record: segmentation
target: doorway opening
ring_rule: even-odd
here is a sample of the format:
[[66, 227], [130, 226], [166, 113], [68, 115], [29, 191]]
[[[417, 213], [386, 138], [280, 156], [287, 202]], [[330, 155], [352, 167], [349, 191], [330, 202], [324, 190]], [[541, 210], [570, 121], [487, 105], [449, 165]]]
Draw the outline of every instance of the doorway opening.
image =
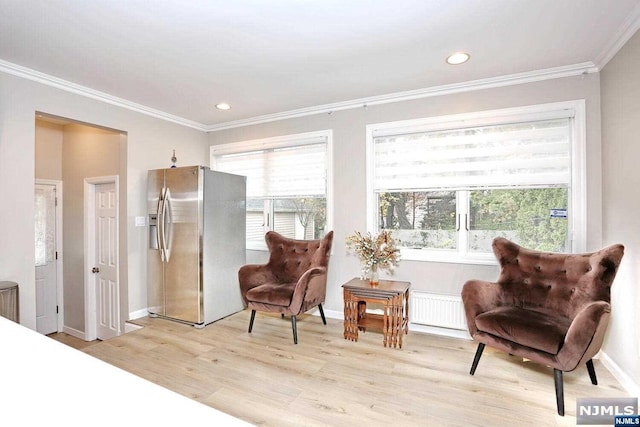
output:
[[[56, 295], [59, 324], [56, 330], [86, 341], [101, 337], [95, 328], [104, 317], [99, 319], [96, 289], [88, 287], [96, 280], [87, 266], [95, 261], [89, 248], [95, 246], [96, 236], [88, 225], [86, 200], [93, 192], [86, 193], [85, 185], [97, 186], [108, 177], [115, 186], [111, 194], [117, 200], [115, 219], [110, 220], [116, 235], [115, 257], [110, 260], [116, 267], [116, 276], [109, 281], [109, 286], [113, 291], [109, 300], [113, 303], [109, 306], [110, 322], [116, 319], [117, 325], [112, 325], [117, 334], [124, 331], [124, 324], [128, 307], [128, 289], [126, 269], [126, 190], [127, 136], [126, 132], [39, 112], [35, 116], [35, 180], [59, 181], [64, 188], [64, 195], [58, 195], [58, 203], [62, 212], [62, 218], [59, 222], [59, 242], [58, 259], [59, 268]], [[95, 299], [88, 300], [93, 292]]]

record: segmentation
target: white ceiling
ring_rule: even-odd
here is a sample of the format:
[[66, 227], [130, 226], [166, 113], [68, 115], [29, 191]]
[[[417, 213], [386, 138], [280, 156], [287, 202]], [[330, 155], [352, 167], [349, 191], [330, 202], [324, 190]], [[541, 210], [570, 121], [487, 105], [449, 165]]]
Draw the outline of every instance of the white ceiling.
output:
[[[213, 130], [236, 125], [350, 107], [360, 103], [385, 102], [408, 95], [422, 96], [449, 88], [464, 87], [472, 82], [508, 81], [518, 75], [539, 77], [598, 71], [640, 26], [640, 0], [207, 0], [56, 0], [0, 0], [0, 71], [9, 72], [206, 130]], [[472, 54], [470, 62], [453, 67], [445, 63], [445, 56], [458, 50]], [[233, 107], [228, 111], [218, 111], [213, 105], [225, 101]]]

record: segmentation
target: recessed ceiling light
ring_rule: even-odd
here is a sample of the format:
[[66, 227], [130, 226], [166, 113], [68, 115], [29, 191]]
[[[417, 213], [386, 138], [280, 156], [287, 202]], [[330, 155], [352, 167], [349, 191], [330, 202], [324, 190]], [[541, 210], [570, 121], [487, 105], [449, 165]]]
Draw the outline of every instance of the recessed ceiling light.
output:
[[216, 108], [220, 110], [229, 110], [231, 108], [229, 104], [225, 103], [220, 103], [216, 105]]
[[460, 52], [452, 54], [448, 58], [447, 56], [446, 62], [451, 65], [456, 65], [461, 64], [469, 60], [470, 56], [469, 54], [461, 52]]

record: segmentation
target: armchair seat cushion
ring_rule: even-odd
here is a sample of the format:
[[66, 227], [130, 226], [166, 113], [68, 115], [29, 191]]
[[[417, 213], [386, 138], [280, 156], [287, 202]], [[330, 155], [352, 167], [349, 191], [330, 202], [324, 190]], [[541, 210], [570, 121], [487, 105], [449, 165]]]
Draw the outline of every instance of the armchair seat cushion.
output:
[[552, 315], [546, 312], [512, 306], [501, 306], [476, 316], [475, 320], [478, 330], [494, 335], [509, 341], [554, 355], [560, 351], [566, 334], [571, 323], [571, 319], [556, 314]]
[[246, 292], [246, 297], [247, 301], [271, 305], [288, 307], [291, 303], [296, 285], [295, 281], [294, 283], [286, 283], [282, 284], [276, 283], [266, 283], [252, 288]]

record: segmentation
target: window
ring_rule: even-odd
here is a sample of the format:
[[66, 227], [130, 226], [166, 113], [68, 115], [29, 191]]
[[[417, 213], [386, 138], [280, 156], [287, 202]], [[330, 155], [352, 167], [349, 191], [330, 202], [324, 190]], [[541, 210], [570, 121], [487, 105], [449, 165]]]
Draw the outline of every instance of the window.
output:
[[584, 167], [584, 101], [571, 102], [375, 125], [367, 126], [368, 186], [368, 201], [369, 229], [376, 233], [382, 229], [392, 230], [402, 249], [404, 259], [464, 262], [493, 262], [491, 243], [496, 236], [502, 236], [532, 249], [563, 252], [584, 250], [586, 214]]
[[328, 182], [330, 176], [332, 131], [323, 131], [211, 146], [211, 169], [247, 176], [247, 249], [266, 249], [264, 235], [267, 231], [272, 230], [290, 238], [301, 239], [320, 239], [331, 225], [328, 216], [331, 201]]
[[55, 212], [56, 200], [56, 191], [54, 185], [50, 185], [36, 184], [35, 189], [35, 267], [44, 266], [51, 262], [55, 259], [55, 222], [56, 216]]

